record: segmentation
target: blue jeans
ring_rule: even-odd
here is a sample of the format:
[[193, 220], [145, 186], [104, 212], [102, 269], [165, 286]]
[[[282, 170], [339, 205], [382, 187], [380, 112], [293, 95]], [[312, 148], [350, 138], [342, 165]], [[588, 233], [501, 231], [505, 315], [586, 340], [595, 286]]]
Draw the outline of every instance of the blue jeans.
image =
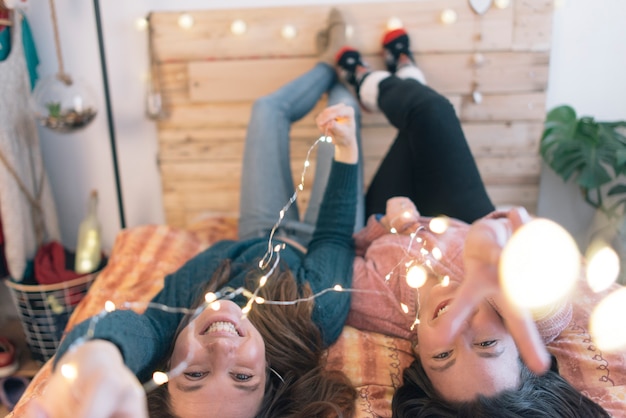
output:
[[[279, 218], [279, 213], [294, 193], [294, 183], [290, 161], [290, 126], [310, 112], [324, 93], [328, 93], [328, 105], [342, 102], [353, 107], [355, 111], [359, 149], [361, 154], [359, 105], [353, 95], [339, 82], [334, 69], [325, 63], [318, 63], [315, 67], [272, 93], [255, 100], [247, 130], [242, 172], [239, 229], [239, 239], [267, 236]], [[317, 147], [316, 169], [309, 204], [302, 218], [295, 203], [287, 211], [276, 236], [286, 236], [306, 246], [312, 237], [329, 174], [334, 151], [333, 144], [321, 143]], [[360, 229], [364, 223], [362, 158], [359, 158], [359, 172], [357, 212], [355, 230]], [[311, 183], [305, 178], [305, 187]], [[318, 138], [310, 138], [312, 143]]]

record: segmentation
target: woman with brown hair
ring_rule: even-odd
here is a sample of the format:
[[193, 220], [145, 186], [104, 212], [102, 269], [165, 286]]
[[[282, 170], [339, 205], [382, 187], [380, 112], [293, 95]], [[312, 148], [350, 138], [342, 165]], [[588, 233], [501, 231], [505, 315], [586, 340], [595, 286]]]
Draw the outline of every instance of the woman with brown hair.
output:
[[[145, 394], [140, 382], [149, 382], [155, 369], [167, 372], [168, 382], [148, 394], [151, 416], [204, 417], [352, 417], [356, 392], [342, 373], [325, 371], [325, 349], [339, 337], [350, 306], [349, 292], [330, 291], [336, 286], [350, 288], [355, 247], [352, 240], [360, 192], [359, 148], [357, 143], [358, 105], [346, 88], [339, 84], [332, 62], [337, 45], [343, 45], [345, 29], [340, 15], [333, 11], [322, 43], [327, 45], [319, 63], [309, 71], [254, 104], [247, 132], [242, 177], [239, 240], [217, 242], [165, 279], [164, 287], [143, 314], [119, 309], [77, 325], [64, 339], [57, 353], [55, 371], [41, 402], [30, 410], [54, 417], [147, 416]], [[327, 92], [329, 105], [315, 120], [326, 141], [319, 143], [316, 178], [307, 212], [301, 221], [296, 205], [289, 156], [289, 126], [308, 113]]]

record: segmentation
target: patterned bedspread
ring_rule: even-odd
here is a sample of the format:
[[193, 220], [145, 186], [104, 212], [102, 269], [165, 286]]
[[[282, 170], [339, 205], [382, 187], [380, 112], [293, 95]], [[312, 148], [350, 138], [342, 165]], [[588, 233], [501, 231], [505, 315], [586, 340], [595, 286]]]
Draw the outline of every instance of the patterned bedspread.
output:
[[[102, 271], [83, 300], [70, 318], [67, 329], [86, 318], [102, 311], [105, 301], [110, 300], [118, 305], [125, 301], [148, 301], [161, 289], [164, 275], [176, 270], [187, 260], [218, 239], [236, 237], [236, 224], [232, 219], [208, 219], [190, 230], [185, 230], [164, 226], [145, 226], [132, 228], [122, 231], [118, 236], [111, 253], [108, 265]], [[358, 392], [358, 417], [391, 417], [391, 399], [394, 389], [401, 384], [402, 370], [412, 362], [410, 342], [370, 332], [365, 332], [346, 326], [340, 338], [329, 350], [327, 367], [342, 370], [350, 377]], [[588, 326], [591, 308], [602, 297], [583, 290], [575, 299], [573, 320], [566, 330], [550, 346], [551, 352], [557, 357], [562, 375], [609, 411], [614, 417], [626, 417], [626, 353], [609, 354], [600, 352], [592, 343], [589, 335]], [[39, 396], [45, 389], [51, 366], [51, 361], [45, 364], [34, 378], [23, 397], [9, 417], [19, 417], [30, 400]]]

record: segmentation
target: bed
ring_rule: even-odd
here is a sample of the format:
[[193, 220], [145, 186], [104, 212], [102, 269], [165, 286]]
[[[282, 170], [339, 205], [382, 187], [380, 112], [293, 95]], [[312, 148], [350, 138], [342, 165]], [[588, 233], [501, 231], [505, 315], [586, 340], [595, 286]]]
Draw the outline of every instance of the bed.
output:
[[[245, 125], [252, 101], [310, 67], [315, 62], [314, 37], [327, 16], [330, 6], [296, 6], [256, 9], [165, 12], [152, 13], [149, 18], [153, 92], [160, 95], [164, 106], [153, 114], [158, 126], [159, 158], [167, 225], [136, 226], [120, 232], [109, 255], [109, 261], [69, 320], [66, 329], [103, 309], [105, 302], [147, 301], [161, 288], [163, 277], [218, 239], [236, 237], [239, 194], [238, 184]], [[422, 1], [339, 5], [355, 34], [354, 42], [374, 67], [382, 68], [379, 39], [388, 24], [401, 22], [416, 40], [414, 52], [431, 85], [445, 94], [454, 104], [490, 195], [497, 205], [523, 205], [532, 212], [536, 209], [540, 168], [538, 145], [542, 127], [548, 72], [553, 1], [543, 0], [519, 0], [481, 15], [471, 12], [465, 0], [426, 0]], [[339, 340], [329, 350], [327, 367], [344, 371], [358, 389], [357, 417], [389, 417], [392, 393], [402, 383], [402, 370], [413, 361], [410, 342], [346, 326]], [[590, 311], [605, 294], [595, 294], [582, 285], [574, 299], [574, 316], [568, 327], [548, 348], [559, 360], [560, 373], [616, 417], [626, 416], [626, 353], [604, 354], [593, 345], [588, 328]], [[393, 137], [393, 131], [379, 115], [364, 114], [363, 126], [366, 184]], [[298, 178], [308, 145], [317, 138], [311, 114], [292, 128], [294, 178]], [[50, 361], [39, 371], [11, 416], [20, 417], [29, 401], [43, 393], [51, 369]], [[297, 205], [306, 205], [307, 190], [300, 194]], [[193, 26], [180, 25], [186, 15]], [[443, 18], [454, 14], [452, 22]]]
[[[147, 225], [124, 230], [117, 236], [108, 264], [100, 273], [87, 294], [71, 316], [67, 329], [84, 319], [102, 311], [106, 301], [112, 301], [118, 306], [127, 301], [146, 302], [161, 288], [165, 274], [175, 270], [191, 257], [220, 238], [233, 238], [236, 234], [236, 224], [233, 219], [216, 217], [198, 224], [191, 230], [162, 225]], [[346, 325], [339, 339], [329, 350], [327, 367], [344, 371], [356, 386], [358, 392], [357, 409], [359, 418], [391, 417], [391, 398], [394, 391], [402, 382], [402, 370], [413, 361], [410, 341], [369, 332], [364, 332]], [[604, 295], [591, 292], [584, 286], [574, 298], [574, 316], [567, 328], [548, 348], [557, 357], [561, 374], [577, 388], [599, 403], [615, 417], [626, 417], [626, 353], [607, 354], [596, 348], [591, 339], [588, 328], [590, 311]], [[51, 371], [51, 363], [47, 362], [33, 379], [25, 394], [9, 417], [20, 417], [30, 400], [40, 395], [46, 389], [46, 380]]]

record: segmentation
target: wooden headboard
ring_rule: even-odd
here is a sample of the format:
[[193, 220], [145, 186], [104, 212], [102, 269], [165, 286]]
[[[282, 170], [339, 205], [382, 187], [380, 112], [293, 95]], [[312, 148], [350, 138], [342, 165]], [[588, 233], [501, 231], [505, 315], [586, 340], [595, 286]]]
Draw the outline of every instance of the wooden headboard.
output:
[[[166, 115], [158, 122], [159, 156], [166, 220], [169, 225], [185, 227], [208, 215], [238, 216], [241, 161], [246, 125], [253, 101], [307, 70], [316, 62], [315, 35], [324, 25], [331, 5], [152, 13], [149, 18], [154, 87], [162, 94]], [[337, 6], [344, 14], [352, 30], [351, 44], [360, 49], [374, 69], [383, 69], [380, 40], [391, 18], [399, 19], [410, 34], [417, 62], [424, 72], [430, 85], [445, 95], [454, 104], [490, 195], [496, 205], [525, 205], [532, 213], [536, 209], [540, 171], [538, 148], [545, 111], [546, 86], [548, 77], [553, 0], [514, 0], [504, 8], [493, 6], [483, 15], [474, 14], [466, 0], [424, 0], [407, 2], [347, 4]], [[394, 132], [382, 115], [364, 113], [363, 124], [366, 186], [394, 137]], [[324, 106], [320, 102], [319, 107], [292, 128], [292, 159], [295, 178], [299, 178], [307, 149], [318, 136], [313, 120], [314, 114]], [[232, 23], [238, 19], [246, 23], [247, 31], [239, 36], [230, 31]], [[447, 9], [456, 15], [456, 22], [448, 24], [442, 23], [442, 13]], [[193, 25], [185, 30], [178, 24], [182, 14], [190, 15]], [[287, 24], [295, 29], [296, 37], [286, 38], [280, 35]], [[482, 101], [476, 102], [471, 94], [475, 90], [481, 93]], [[299, 204], [306, 204], [307, 191], [300, 195]]]

